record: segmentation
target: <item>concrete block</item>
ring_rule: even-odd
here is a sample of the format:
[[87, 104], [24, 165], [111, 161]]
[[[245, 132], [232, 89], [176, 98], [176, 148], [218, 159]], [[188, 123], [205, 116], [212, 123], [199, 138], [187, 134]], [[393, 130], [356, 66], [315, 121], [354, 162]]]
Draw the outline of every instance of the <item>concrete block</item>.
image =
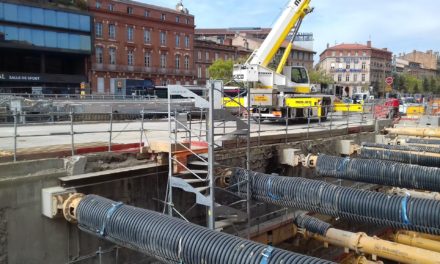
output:
[[73, 156], [65, 159], [65, 167], [67, 171], [68, 175], [75, 176], [73, 175], [77, 175], [84, 174], [86, 165], [87, 163], [87, 157], [83, 156]]
[[181, 143], [175, 144], [165, 140], [153, 140], [155, 141], [150, 141], [150, 149], [155, 152], [159, 153], [162, 152], [169, 153], [170, 151], [174, 152], [175, 151], [182, 151], [186, 150], [185, 147], [188, 148], [190, 147], [189, 143]]
[[0, 164], [0, 179], [3, 178], [3, 179], [12, 178], [19, 176], [25, 176], [34, 174], [38, 174], [40, 172], [49, 170], [64, 169], [64, 159], [44, 159], [42, 160], [37, 160], [16, 162], [4, 163]]
[[379, 119], [381, 120], [376, 120], [375, 129], [376, 133], [378, 133], [384, 129], [384, 128], [388, 127], [392, 127], [393, 123], [393, 120], [389, 119]]
[[339, 154], [340, 155], [348, 155], [346, 156], [352, 155], [355, 151], [355, 145], [353, 140], [339, 140], [337, 144], [337, 151]]
[[440, 125], [440, 116], [422, 116], [419, 123], [419, 126], [425, 127], [429, 127], [438, 128]]
[[390, 144], [391, 140], [388, 136], [384, 135], [375, 135], [375, 143], [378, 144], [386, 144], [386, 145]]
[[300, 159], [301, 150], [297, 149], [288, 148], [284, 149], [280, 149], [278, 155], [280, 164], [288, 165], [294, 167], [298, 166]]

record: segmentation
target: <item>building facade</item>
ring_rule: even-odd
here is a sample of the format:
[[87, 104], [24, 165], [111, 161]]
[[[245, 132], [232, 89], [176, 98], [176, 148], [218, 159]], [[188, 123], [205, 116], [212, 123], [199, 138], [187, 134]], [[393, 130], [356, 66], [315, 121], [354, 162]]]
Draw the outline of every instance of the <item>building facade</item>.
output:
[[0, 6], [0, 93], [33, 93], [60, 94], [79, 93], [80, 84], [87, 81], [87, 75], [91, 50], [91, 18], [87, 13], [74, 6], [70, 6], [69, 9], [57, 7], [53, 4], [47, 6], [42, 2], [35, 6], [32, 2], [22, 1], [1, 1]]
[[205, 85], [207, 80], [209, 79], [209, 73], [208, 69], [215, 61], [220, 59], [225, 60], [232, 60], [234, 61], [239, 58], [247, 58], [251, 54], [252, 50], [232, 46], [230, 41], [223, 42], [226, 44], [221, 44], [213, 41], [207, 40], [202, 40], [196, 39], [194, 43], [194, 56], [196, 75], [197, 85]]
[[342, 44], [331, 47], [328, 45], [326, 50], [320, 54], [320, 61], [318, 66], [319, 70], [324, 71], [328, 76], [332, 76], [336, 86], [335, 94], [344, 97], [350, 97], [356, 93], [365, 93], [369, 92], [375, 95], [383, 95], [390, 90], [385, 83], [385, 79], [391, 75], [392, 67], [392, 53], [386, 49], [380, 49], [372, 47], [371, 41], [367, 41], [367, 45], [357, 44]]
[[[222, 44], [229, 44], [232, 40], [232, 45], [239, 48], [253, 50], [258, 49], [270, 32], [271, 28], [249, 28], [245, 27], [243, 28], [228, 28], [206, 29], [196, 29], [195, 34], [198, 39], [213, 41]], [[286, 65], [291, 66], [306, 66], [309, 70], [313, 68], [315, 52], [313, 50], [313, 33], [299, 33], [296, 38], [289, 58]], [[271, 66], [275, 66], [282, 56], [288, 44], [287, 39], [282, 45], [275, 57]]]
[[182, 5], [177, 5], [176, 10], [125, 0], [90, 0], [89, 5], [89, 11], [94, 15], [94, 50], [92, 58], [92, 67], [90, 79], [93, 93], [106, 94], [117, 94], [119, 89], [117, 79], [124, 79], [148, 80], [156, 85], [179, 84], [188, 85], [194, 83], [194, 63], [193, 59], [194, 33], [194, 16], [190, 15]]
[[406, 54], [399, 54], [398, 58], [396, 55], [396, 71], [402, 73], [406, 73], [418, 78], [433, 77], [439, 74], [440, 68], [440, 57], [439, 52], [434, 52], [430, 50], [426, 52], [416, 51], [414, 50], [413, 52]]

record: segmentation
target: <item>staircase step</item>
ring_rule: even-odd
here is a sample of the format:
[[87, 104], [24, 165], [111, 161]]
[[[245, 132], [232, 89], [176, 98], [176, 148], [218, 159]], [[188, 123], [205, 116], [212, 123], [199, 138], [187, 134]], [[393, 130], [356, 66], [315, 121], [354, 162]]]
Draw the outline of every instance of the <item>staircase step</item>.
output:
[[196, 183], [207, 182], [207, 180], [193, 179], [183, 179], [184, 181], [190, 184], [192, 183]]
[[205, 187], [199, 187], [195, 188], [197, 191], [202, 192], [207, 190], [211, 187], [207, 186], [203, 186]]
[[206, 176], [208, 173], [208, 171], [206, 170], [193, 169], [189, 170], [186, 170], [181, 172], [180, 175], [194, 175], [194, 174], [198, 175], [202, 175]]
[[232, 225], [232, 222], [229, 220], [222, 220], [220, 221], [216, 221], [215, 224], [215, 228], [217, 231], [221, 231], [223, 228], [228, 227]]

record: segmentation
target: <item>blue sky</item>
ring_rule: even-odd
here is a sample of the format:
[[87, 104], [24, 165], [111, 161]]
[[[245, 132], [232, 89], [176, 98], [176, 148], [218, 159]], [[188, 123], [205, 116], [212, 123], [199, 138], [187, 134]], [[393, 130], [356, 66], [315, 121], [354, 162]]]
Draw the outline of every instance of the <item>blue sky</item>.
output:
[[[306, 17], [300, 31], [305, 32], [313, 32], [315, 36], [315, 52], [321, 53], [325, 48], [327, 43], [333, 44], [338, 43], [364, 43], [371, 37], [374, 46], [380, 48], [387, 48], [395, 53], [410, 52], [415, 49], [424, 51], [429, 50], [440, 50], [440, 1], [434, 0], [312, 0], [312, 4], [315, 8], [314, 12]], [[202, 28], [225, 27], [270, 27], [288, 2], [287, 0], [184, 0], [183, 3], [196, 18], [196, 26]], [[173, 8], [178, 0], [141, 0], [143, 2]]]

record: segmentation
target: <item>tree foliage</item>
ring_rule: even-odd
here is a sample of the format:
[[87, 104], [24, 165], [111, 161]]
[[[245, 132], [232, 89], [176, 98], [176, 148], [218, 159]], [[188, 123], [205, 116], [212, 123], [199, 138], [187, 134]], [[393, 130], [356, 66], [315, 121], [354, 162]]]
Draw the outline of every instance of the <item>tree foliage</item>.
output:
[[314, 70], [310, 70], [309, 73], [310, 82], [316, 84], [333, 84], [334, 82], [334, 80], [323, 71]]
[[413, 94], [418, 93], [433, 94], [440, 95], [440, 76], [425, 77], [419, 78], [409, 74], [406, 73], [402, 74], [394, 74], [394, 88], [399, 91], [403, 93], [411, 93]]
[[215, 80], [220, 80], [227, 81], [231, 79], [232, 78], [234, 61], [230, 60], [229, 60], [217, 59], [208, 69], [210, 77], [211, 78]]

